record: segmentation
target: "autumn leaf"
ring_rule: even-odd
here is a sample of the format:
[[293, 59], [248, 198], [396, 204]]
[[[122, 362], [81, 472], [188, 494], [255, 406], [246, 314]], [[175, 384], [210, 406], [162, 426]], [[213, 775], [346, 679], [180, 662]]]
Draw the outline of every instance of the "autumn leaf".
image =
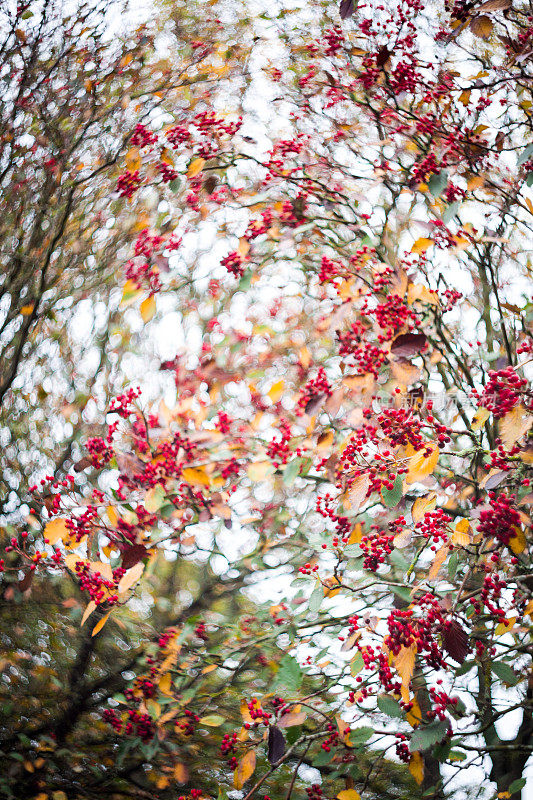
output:
[[361, 800], [360, 794], [356, 790], [352, 789], [346, 789], [340, 791], [337, 795], [337, 800]]
[[206, 163], [204, 159], [199, 157], [192, 160], [187, 170], [187, 178], [193, 178], [197, 175], [202, 171], [205, 164]]
[[470, 649], [468, 635], [458, 620], [454, 619], [444, 624], [443, 635], [443, 646], [445, 650], [453, 659], [459, 663], [463, 663]]
[[359, 510], [359, 509], [366, 497], [368, 489], [370, 485], [370, 476], [365, 473], [354, 479], [349, 488], [347, 494], [347, 504], [354, 514]]
[[416, 240], [411, 249], [411, 253], [420, 254], [425, 253], [434, 243], [433, 239], [423, 237]]
[[414, 752], [411, 756], [408, 769], [411, 774], [419, 785], [423, 784], [424, 774], [424, 763], [422, 755], [418, 752]]
[[439, 574], [440, 570], [446, 559], [448, 555], [449, 551], [449, 545], [442, 545], [437, 552], [429, 569], [428, 574], [428, 580], [435, 580]]
[[250, 479], [255, 482], [260, 482], [270, 475], [274, 473], [275, 469], [271, 461], [262, 461], [251, 463], [247, 468], [247, 474]]
[[431, 511], [436, 507], [437, 497], [436, 491], [418, 498], [414, 502], [411, 511], [412, 518], [414, 523], [420, 522], [423, 518], [425, 514]]
[[402, 646], [398, 654], [394, 658], [393, 662], [396, 670], [401, 680], [402, 686], [401, 690], [402, 698], [407, 703], [409, 699], [409, 687], [414, 672], [417, 649], [416, 643], [412, 643], [409, 647]]
[[108, 619], [111, 612], [108, 612], [108, 613], [104, 615], [94, 627], [91, 634], [92, 637], [96, 636], [99, 633], [106, 623]]
[[391, 344], [391, 353], [397, 357], [408, 358], [417, 355], [421, 352], [426, 349], [428, 340], [424, 333], [404, 333], [395, 337]]
[[433, 472], [437, 464], [439, 456], [439, 450], [437, 445], [432, 442], [427, 442], [423, 449], [415, 453], [410, 459], [408, 466], [408, 472], [406, 478], [407, 483], [414, 483], [422, 480]]
[[286, 747], [285, 739], [280, 728], [275, 725], [270, 725], [268, 733], [268, 751], [267, 758], [270, 764], [272, 765], [278, 762], [280, 758], [284, 755]]
[[515, 527], [513, 535], [509, 538], [509, 546], [512, 551], [515, 555], [519, 555], [525, 550], [526, 546], [526, 538], [524, 533], [521, 528]]
[[56, 518], [47, 523], [44, 529], [44, 536], [50, 545], [55, 545], [60, 540], [62, 540], [70, 536], [70, 531], [67, 525], [66, 519], [62, 518]]
[[470, 23], [470, 30], [477, 36], [484, 39], [489, 38], [493, 29], [493, 21], [486, 15], [481, 15], [473, 18]]
[[255, 770], [256, 762], [256, 755], [254, 750], [249, 750], [238, 762], [237, 768], [234, 774], [234, 788], [238, 790], [242, 789], [247, 780], [250, 778]]
[[125, 573], [120, 580], [116, 591], [120, 594], [127, 592], [138, 580], [144, 571], [144, 564], [140, 561]]
[[528, 412], [523, 405], [519, 404], [501, 418], [499, 422], [499, 431], [504, 447], [508, 450], [530, 429], [533, 424], [533, 415]]
[[156, 311], [156, 302], [155, 297], [152, 295], [142, 302], [140, 306], [140, 311], [143, 322], [147, 323], [152, 319]]

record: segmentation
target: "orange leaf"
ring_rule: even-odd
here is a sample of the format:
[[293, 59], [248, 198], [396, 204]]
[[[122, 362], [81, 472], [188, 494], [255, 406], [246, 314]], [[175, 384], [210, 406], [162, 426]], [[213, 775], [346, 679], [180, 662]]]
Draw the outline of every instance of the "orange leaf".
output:
[[144, 323], [149, 322], [153, 317], [156, 311], [156, 303], [155, 299], [152, 294], [151, 296], [145, 299], [140, 305], [140, 312]]
[[187, 177], [192, 178], [199, 174], [202, 170], [205, 164], [205, 159], [201, 158], [196, 158], [191, 161], [187, 170]]
[[[409, 461], [408, 472], [406, 477], [407, 483], [413, 483], [422, 480], [433, 472], [437, 464], [439, 456], [439, 450], [437, 446], [434, 442], [428, 442], [424, 449], [414, 454]], [[425, 452], [429, 449], [431, 451], [429, 456], [425, 456]]]
[[394, 658], [394, 665], [399, 676], [402, 682], [401, 692], [402, 698], [407, 703], [409, 699], [409, 686], [414, 671], [417, 648], [416, 642], [407, 647], [402, 646], [398, 654]]
[[95, 609], [96, 607], [96, 603], [92, 600], [91, 600], [86, 607], [81, 619], [80, 626], [80, 627], [83, 626], [85, 622]]
[[254, 750], [249, 750], [239, 761], [234, 774], [234, 787], [238, 790], [242, 789], [245, 783], [252, 775], [255, 769], [256, 763], [256, 755]]
[[410, 761], [408, 769], [411, 774], [414, 778], [417, 784], [421, 785], [423, 781], [424, 775], [424, 763], [423, 758], [419, 751], [412, 754]]
[[118, 593], [122, 594], [128, 591], [139, 579], [144, 569], [144, 563], [140, 561], [129, 569], [122, 577], [119, 582], [117, 589]]
[[448, 555], [449, 549], [449, 545], [443, 545], [437, 552], [433, 561], [430, 567], [428, 575], [429, 580], [433, 580], [437, 578], [438, 574]]
[[95, 626], [92, 631], [92, 637], [96, 636], [106, 623], [109, 616], [111, 612], [109, 612], [104, 616], [103, 616]]
[[47, 523], [44, 530], [44, 537], [48, 540], [51, 545], [55, 544], [57, 541], [69, 536], [70, 534], [66, 524], [66, 520], [62, 518], [57, 518]]

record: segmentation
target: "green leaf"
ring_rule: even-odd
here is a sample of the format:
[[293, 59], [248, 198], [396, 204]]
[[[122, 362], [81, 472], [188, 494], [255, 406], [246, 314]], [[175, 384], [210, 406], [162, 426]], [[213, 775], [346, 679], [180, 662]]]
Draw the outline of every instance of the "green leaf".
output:
[[403, 718], [403, 711], [397, 700], [386, 694], [378, 695], [377, 704], [380, 711], [390, 717], [399, 718]]
[[529, 144], [521, 153], [517, 160], [517, 165], [519, 166], [528, 161], [533, 155], [533, 144]]
[[246, 291], [250, 288], [252, 277], [252, 270], [246, 270], [243, 275], [239, 282], [238, 287], [239, 291]]
[[291, 486], [298, 475], [301, 467], [302, 459], [296, 458], [289, 462], [285, 468], [283, 475], [283, 481], [286, 486]]
[[526, 778], [521, 778], [515, 780], [509, 785], [508, 790], [511, 794], [518, 793], [526, 784]]
[[333, 751], [328, 753], [322, 749], [313, 760], [312, 763], [314, 767], [324, 766], [330, 763], [334, 755]]
[[411, 736], [410, 745], [411, 751], [423, 751], [430, 748], [442, 740], [445, 736], [447, 732], [449, 724], [446, 720], [438, 720], [424, 727], [420, 727], [415, 730]]
[[354, 744], [361, 744], [367, 741], [374, 733], [374, 729], [369, 726], [363, 726], [356, 728], [352, 728], [349, 735], [350, 741]]
[[454, 218], [458, 211], [460, 207], [460, 202], [454, 202], [446, 207], [442, 215], [442, 221], [447, 224]]
[[324, 598], [324, 593], [322, 585], [318, 580], [316, 585], [311, 594], [309, 599], [308, 606], [309, 612], [316, 613], [319, 609], [321, 605]]
[[451, 555], [449, 560], [447, 570], [448, 568], [448, 576], [452, 581], [454, 578], [457, 570], [458, 564], [459, 553], [456, 549]]
[[200, 719], [200, 724], [210, 727], [217, 727], [223, 724], [227, 720], [224, 716], [216, 714], [210, 714]]
[[432, 175], [428, 183], [428, 188], [430, 192], [434, 198], [439, 197], [446, 187], [448, 182], [448, 175], [447, 171], [443, 170], [441, 172], [432, 174]]
[[491, 667], [493, 672], [502, 682], [512, 686], [516, 685], [519, 680], [515, 673], [510, 665], [504, 662], [492, 662]]
[[360, 673], [364, 667], [364, 661], [361, 652], [358, 651], [354, 657], [350, 664], [350, 672], [352, 677], [356, 677]]
[[397, 475], [394, 482], [392, 490], [382, 487], [381, 494], [382, 499], [385, 505], [390, 508], [395, 507], [401, 499], [403, 494], [403, 479], [401, 475]]
[[303, 676], [299, 665], [296, 659], [289, 655], [285, 655], [281, 660], [279, 669], [275, 677], [275, 683], [276, 687], [281, 687], [290, 692], [295, 692], [300, 688]]

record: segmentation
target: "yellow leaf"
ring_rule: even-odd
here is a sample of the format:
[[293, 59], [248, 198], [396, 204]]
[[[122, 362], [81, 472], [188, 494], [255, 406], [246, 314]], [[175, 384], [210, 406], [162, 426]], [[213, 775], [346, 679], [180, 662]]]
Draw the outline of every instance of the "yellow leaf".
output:
[[428, 572], [428, 576], [429, 580], [433, 580], [438, 577], [439, 572], [447, 557], [449, 550], [448, 545], [443, 545], [437, 552]]
[[[422, 480], [433, 472], [437, 464], [439, 455], [439, 450], [436, 444], [432, 442], [428, 442], [424, 449], [414, 454], [409, 461], [408, 472], [406, 478], [407, 483], [413, 483]], [[425, 456], [425, 452], [429, 449], [431, 451], [429, 456]]]
[[518, 405], [510, 411], [500, 420], [499, 431], [504, 447], [508, 450], [526, 433], [533, 424], [533, 415], [529, 414], [523, 405]]
[[205, 164], [205, 159], [201, 158], [196, 158], [191, 161], [187, 170], [187, 177], [192, 178], [199, 174], [202, 170]]
[[370, 476], [366, 473], [357, 477], [349, 488], [345, 502], [348, 507], [355, 513], [358, 511], [366, 496], [370, 483]]
[[412, 518], [415, 523], [417, 523], [424, 517], [425, 513], [431, 511], [436, 507], [437, 497], [436, 492], [431, 492], [430, 494], [417, 498], [413, 504], [411, 511]]
[[422, 715], [421, 708], [415, 695], [411, 700], [412, 707], [410, 711], [406, 713], [406, 719], [409, 724], [414, 728], [418, 726], [421, 721]]
[[122, 577], [119, 582], [117, 589], [118, 594], [122, 594], [129, 590], [139, 579], [144, 569], [144, 563], [140, 561], [129, 569]]
[[172, 696], [171, 687], [171, 673], [167, 672], [162, 675], [158, 682], [158, 688], [164, 695], [168, 696]]
[[417, 784], [421, 785], [423, 781], [424, 775], [424, 765], [423, 758], [419, 751], [412, 754], [410, 761], [408, 769], [411, 774], [414, 778]]
[[141, 316], [144, 322], [145, 323], [149, 322], [153, 317], [156, 311], [156, 302], [155, 298], [152, 294], [151, 296], [145, 299], [140, 305], [140, 310]]
[[246, 700], [242, 700], [240, 704], [240, 710], [242, 718], [244, 723], [253, 723], [254, 720], [251, 716]]
[[34, 304], [32, 303], [33, 304], [28, 304], [21, 307], [20, 312], [23, 316], [30, 316], [34, 309]]
[[499, 623], [494, 630], [495, 634], [499, 636], [510, 632], [513, 628], [517, 620], [517, 617], [514, 617]]
[[272, 385], [268, 392], [268, 396], [271, 400], [274, 403], [278, 402], [282, 396], [284, 388], [284, 381], [280, 380]]
[[337, 795], [337, 800], [361, 800], [360, 794], [355, 790], [353, 789], [341, 790]]
[[44, 536], [52, 546], [58, 541], [68, 537], [70, 533], [67, 527], [66, 520], [62, 518], [56, 518], [46, 524], [44, 531]]
[[80, 627], [84, 625], [85, 622], [91, 614], [95, 609], [96, 607], [96, 603], [92, 600], [91, 600], [86, 607], [80, 622]]
[[523, 530], [515, 526], [514, 529], [515, 532], [509, 541], [509, 546], [512, 551], [516, 556], [523, 552], [526, 546], [526, 539]]
[[348, 541], [348, 545], [354, 544], [358, 544], [361, 540], [363, 531], [360, 523], [356, 523], [351, 533]]
[[393, 661], [397, 672], [401, 679], [402, 683], [401, 691], [402, 699], [407, 703], [409, 699], [409, 686], [414, 671], [417, 648], [416, 642], [407, 647], [402, 646], [398, 654], [394, 657]]
[[417, 239], [411, 248], [411, 252], [417, 254], [421, 254], [426, 252], [430, 246], [434, 244], [433, 239], [427, 238], [422, 237]]
[[182, 470], [182, 477], [184, 480], [192, 485], [196, 485], [208, 487], [212, 483], [204, 468], [186, 468]]
[[472, 420], [471, 425], [472, 430], [476, 431], [480, 429], [490, 417], [490, 411], [484, 407], [480, 407], [476, 412]]
[[469, 519], [463, 518], [456, 524], [454, 532], [451, 537], [453, 544], [465, 547], [471, 543], [471, 529]]
[[324, 432], [318, 437], [317, 444], [317, 449], [320, 450], [327, 449], [332, 443], [334, 439], [334, 432], [331, 430], [327, 430], [329, 431]]
[[174, 167], [175, 163], [171, 151], [166, 147], [161, 151], [160, 158], [161, 162], [166, 164], [169, 166]]
[[174, 768], [174, 772], [173, 773], [175, 780], [179, 783], [183, 784], [187, 782], [189, 778], [189, 774], [186, 765], [182, 763], [178, 763]]
[[93, 637], [98, 634], [100, 630], [104, 627], [111, 612], [109, 612], [104, 616], [103, 616], [95, 626], [92, 631], [92, 635]]
[[241, 790], [245, 783], [252, 775], [255, 769], [256, 763], [256, 756], [254, 750], [249, 750], [239, 761], [234, 774], [234, 789]]
[[139, 170], [141, 166], [142, 162], [139, 149], [136, 147], [132, 147], [127, 153], [125, 157], [125, 161], [127, 169], [131, 172], [135, 172]]
[[143, 503], [145, 508], [148, 513], [153, 514], [157, 512], [160, 509], [164, 502], [166, 497], [165, 491], [161, 485], [157, 483], [157, 485], [149, 489], [146, 493]]
[[348, 747], [352, 747], [353, 745], [350, 739], [350, 734], [351, 732], [350, 727], [339, 715], [335, 716], [340, 737], [344, 744]]
[[413, 531], [408, 528], [404, 528], [394, 537], [393, 541], [394, 547], [399, 548], [405, 547], [411, 543], [413, 535]]
[[119, 518], [119, 516], [114, 506], [108, 506], [106, 510], [108, 518], [111, 524], [111, 525], [116, 526], [118, 522]]
[[275, 468], [270, 461], [260, 461], [249, 464], [247, 468], [247, 474], [250, 479], [255, 482], [260, 482], [275, 472]]
[[137, 287], [136, 283], [132, 280], [127, 280], [124, 286], [123, 293], [120, 303], [120, 308], [125, 308], [133, 303], [140, 293], [140, 291]]

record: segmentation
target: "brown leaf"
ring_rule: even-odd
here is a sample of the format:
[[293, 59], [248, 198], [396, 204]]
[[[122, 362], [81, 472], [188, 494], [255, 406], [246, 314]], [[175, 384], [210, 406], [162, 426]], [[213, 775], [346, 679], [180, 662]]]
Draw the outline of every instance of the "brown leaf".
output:
[[511, 8], [512, 4], [512, 0], [487, 0], [475, 9], [477, 13], [482, 11], [484, 12], [504, 10]]
[[285, 739], [281, 730], [276, 725], [272, 725], [269, 727], [268, 740], [268, 752], [267, 757], [270, 764], [272, 765], [278, 762], [280, 758], [284, 755], [286, 747]]
[[281, 716], [278, 721], [278, 726], [281, 728], [286, 728], [295, 726], [303, 724], [307, 716], [305, 711], [297, 711], [293, 710], [286, 713]]
[[343, 0], [340, 4], [340, 16], [343, 20], [348, 18], [354, 13], [356, 9], [356, 5], [354, 0]]
[[127, 547], [123, 551], [121, 568], [129, 569], [139, 562], [147, 555], [148, 551], [144, 545], [138, 544]]
[[445, 624], [442, 636], [444, 650], [457, 662], [462, 663], [466, 657], [470, 649], [468, 636], [466, 632], [458, 621], [454, 619]]
[[116, 460], [119, 470], [129, 478], [133, 478], [137, 474], [142, 474], [144, 471], [144, 463], [137, 455], [130, 453], [116, 453]]
[[378, 51], [376, 58], [376, 67], [384, 67], [387, 63], [392, 55], [392, 51], [390, 50], [384, 44]]
[[493, 23], [489, 16], [481, 15], [473, 18], [470, 23], [470, 28], [473, 33], [480, 38], [489, 38], [493, 29]]
[[425, 334], [421, 333], [405, 333], [397, 336], [393, 341], [391, 345], [391, 352], [396, 356], [407, 358], [418, 354], [427, 347], [427, 338]]

